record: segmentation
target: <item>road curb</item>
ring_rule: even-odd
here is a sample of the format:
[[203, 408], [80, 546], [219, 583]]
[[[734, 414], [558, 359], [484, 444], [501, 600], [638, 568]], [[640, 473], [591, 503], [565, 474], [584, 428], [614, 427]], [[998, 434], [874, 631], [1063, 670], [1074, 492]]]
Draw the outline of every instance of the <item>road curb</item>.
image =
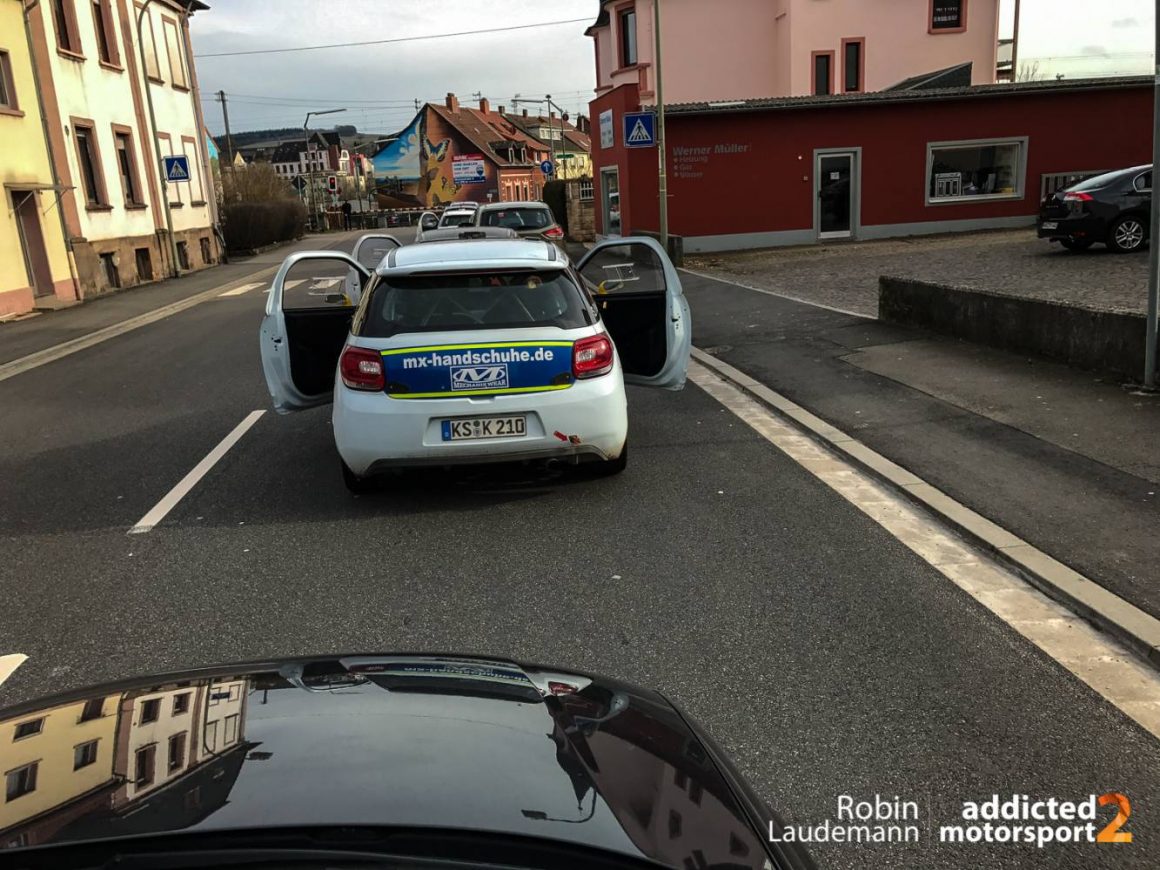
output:
[[1053, 599], [1112, 636], [1154, 668], [1160, 669], [1160, 620], [1031, 545], [927, 483], [920, 478], [741, 371], [695, 347], [691, 352], [695, 360], [780, 416], [795, 424], [820, 445], [835, 453], [947, 525], [967, 541]]
[[274, 266], [201, 292], [161, 307], [93, 331], [74, 339], [54, 345], [0, 365], [0, 382], [48, 363], [94, 346], [110, 339], [168, 317], [212, 299], [231, 289], [273, 276], [279, 267]]

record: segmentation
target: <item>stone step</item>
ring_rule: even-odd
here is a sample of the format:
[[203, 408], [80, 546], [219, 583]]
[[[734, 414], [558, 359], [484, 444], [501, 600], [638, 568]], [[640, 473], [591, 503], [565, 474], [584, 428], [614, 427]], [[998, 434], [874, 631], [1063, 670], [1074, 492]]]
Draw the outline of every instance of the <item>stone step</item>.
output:
[[33, 308], [38, 311], [55, 311], [71, 307], [80, 304], [80, 300], [74, 299], [67, 299], [54, 295], [35, 298]]

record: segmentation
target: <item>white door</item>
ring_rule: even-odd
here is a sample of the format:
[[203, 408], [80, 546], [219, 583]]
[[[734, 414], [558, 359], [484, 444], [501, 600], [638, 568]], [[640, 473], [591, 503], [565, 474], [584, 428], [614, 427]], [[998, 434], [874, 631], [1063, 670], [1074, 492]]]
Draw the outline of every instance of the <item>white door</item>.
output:
[[342, 287], [351, 270], [356, 274], [360, 296], [371, 273], [349, 255], [340, 252], [308, 251], [288, 255], [274, 278], [260, 330], [260, 353], [263, 370], [275, 410], [281, 414], [330, 403], [339, 356], [346, 342], [355, 308]]
[[674, 390], [680, 390], [685, 384], [691, 347], [691, 313], [676, 270], [658, 242], [648, 236], [606, 240], [596, 244], [578, 263], [577, 268], [588, 285], [606, 328], [617, 348], [626, 382]]

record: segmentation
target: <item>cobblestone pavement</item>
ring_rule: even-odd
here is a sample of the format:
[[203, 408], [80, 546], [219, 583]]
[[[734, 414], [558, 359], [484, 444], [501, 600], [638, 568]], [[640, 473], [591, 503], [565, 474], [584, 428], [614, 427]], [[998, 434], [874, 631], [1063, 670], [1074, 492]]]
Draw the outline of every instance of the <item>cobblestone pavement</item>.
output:
[[685, 259], [685, 268], [861, 314], [875, 316], [877, 311], [877, 278], [883, 274], [1051, 300], [1102, 310], [1146, 311], [1148, 258], [1146, 253], [1118, 255], [1099, 247], [1075, 254], [1035, 237], [1033, 229], [1013, 230], [723, 253], [690, 255]]

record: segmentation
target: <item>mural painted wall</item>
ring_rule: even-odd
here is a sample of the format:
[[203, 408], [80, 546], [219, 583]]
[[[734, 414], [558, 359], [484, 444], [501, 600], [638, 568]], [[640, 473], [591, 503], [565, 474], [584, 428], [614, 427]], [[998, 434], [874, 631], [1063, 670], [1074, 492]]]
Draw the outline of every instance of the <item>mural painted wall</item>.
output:
[[435, 111], [425, 107], [399, 135], [372, 158], [378, 203], [383, 208], [432, 207], [455, 201], [487, 201], [489, 192], [496, 200], [498, 183], [496, 166], [480, 147], [469, 141]]

